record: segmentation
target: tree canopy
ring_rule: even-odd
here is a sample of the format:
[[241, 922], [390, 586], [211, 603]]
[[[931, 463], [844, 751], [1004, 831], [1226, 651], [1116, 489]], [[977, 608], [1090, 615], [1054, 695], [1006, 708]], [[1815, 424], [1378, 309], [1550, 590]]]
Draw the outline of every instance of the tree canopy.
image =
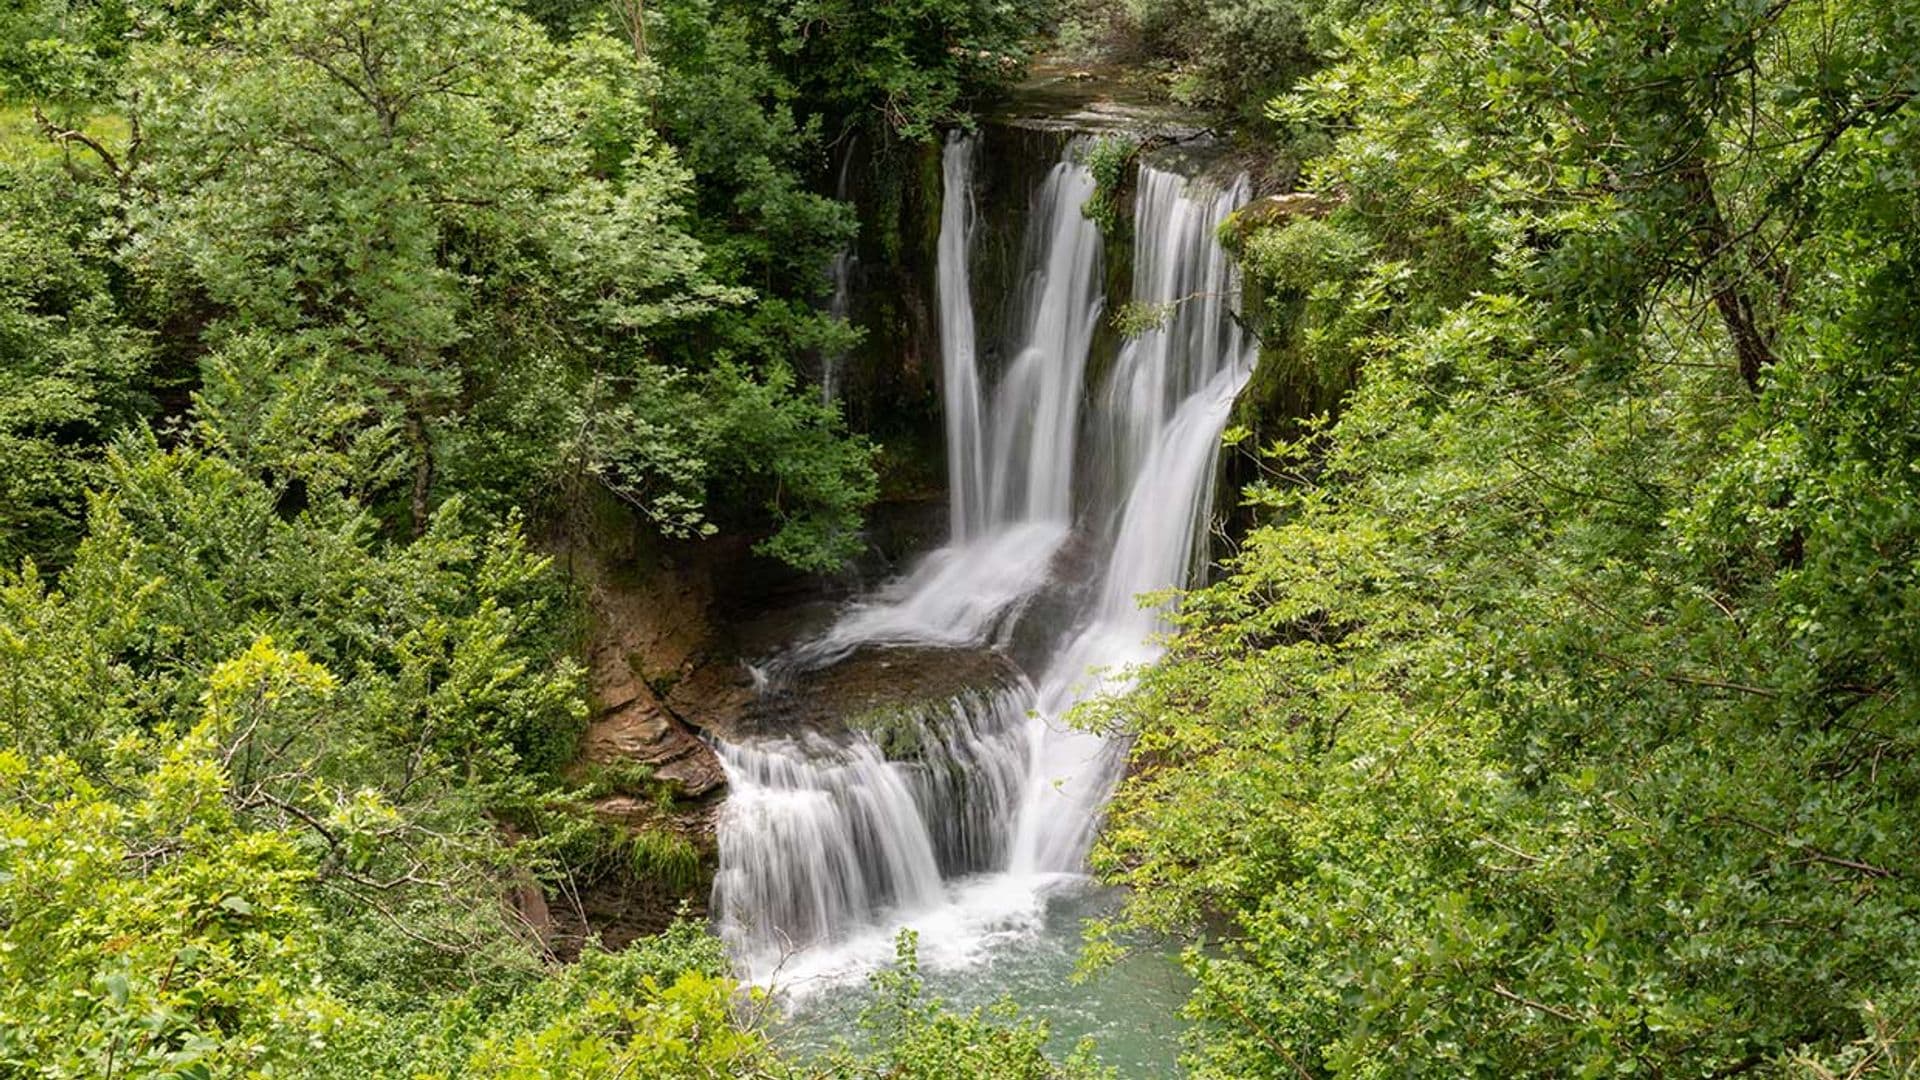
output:
[[[896, 65], [939, 55], [959, 30], [919, 23], [942, 4], [845, 27], [843, 14], [682, 3], [560, 11], [477, 0], [294, 0], [258, 5], [22, 4], [0, 19], [0, 604], [0, 1071], [9, 1076], [772, 1076], [786, 1073], [714, 938], [690, 921], [617, 954], [592, 949], [563, 970], [505, 896], [565, 878], [594, 839], [568, 774], [587, 715], [580, 602], [545, 552], [610, 496], [668, 540], [732, 531], [793, 568], [831, 572], [859, 550], [862, 515], [876, 493], [875, 448], [795, 374], [815, 351], [855, 336], [818, 304], [828, 261], [855, 231], [849, 208], [812, 191], [826, 129], [869, 124], [912, 140], [959, 116], [964, 73], [944, 59], [912, 86], [793, 80], [796, 18], [887, 38]], [[938, 1034], [1049, 1076], [1040, 1028], [954, 1016]], [[966, 1069], [915, 1027], [895, 1047], [896, 1060]], [[939, 1015], [914, 983], [893, 1000], [925, 1026]], [[878, 1068], [850, 1055], [833, 1067], [852, 1077]], [[1002, 9], [953, 4], [955, 28], [982, 12]], [[879, 57], [842, 36], [834, 49]]]
[[[559, 882], [607, 845], [581, 818], [575, 762], [589, 711], [581, 597], [551, 557], [609, 500], [668, 541], [728, 533], [798, 572], [833, 573], [857, 555], [882, 456], [801, 373], [861, 335], [824, 305], [827, 268], [863, 225], [827, 188], [828, 162], [860, 138], [899, 189], [937, 177], [937, 137], [970, 124], [1035, 51], [1104, 56], [1207, 123], [1264, 195], [1223, 226], [1261, 362], [1223, 451], [1245, 484], [1211, 578], [1184, 595], [1166, 658], [1079, 714], [1132, 746], [1094, 861], [1127, 906], [1091, 933], [1090, 960], [1110, 959], [1139, 927], [1192, 936], [1189, 1062], [1196, 1077], [1913, 1075], [1920, 1063], [1920, 261], [1920, 9], [1908, 0], [1339, 0], [1091, 0], [1031, 5], [992, 0], [276, 0], [254, 4], [20, 0], [0, 12], [0, 1065], [5, 1077], [1102, 1077], [1089, 1052], [1050, 1060], [1045, 1026], [994, 1010], [956, 1014], [928, 997], [910, 938], [875, 982], [869, 1048], [796, 1064], [768, 1031], [766, 999], [733, 984], [720, 942], [693, 921], [562, 966], [507, 896]], [[1137, 140], [1089, 150], [1102, 189], [1088, 214], [1117, 230]], [[663, 843], [648, 872], [675, 873], [686, 852]]]
[[1303, 180], [1326, 214], [1282, 214], [1238, 229], [1270, 361], [1358, 384], [1331, 419], [1239, 433], [1262, 478], [1245, 495], [1259, 520], [1215, 586], [1189, 596], [1170, 660], [1097, 717], [1135, 732], [1135, 772], [1114, 807], [1101, 864], [1132, 887], [1132, 920], [1177, 927], [1223, 911], [1234, 928], [1219, 951], [1198, 952], [1199, 1075], [1905, 1075], [1914, 1060], [1916, 801], [1916, 556], [1914, 227], [1920, 223], [1920, 20], [1908, 6], [1732, 1], [1694, 4], [1370, 5], [1342, 25], [1328, 62], [1268, 105], [1271, 118], [1313, 146]]

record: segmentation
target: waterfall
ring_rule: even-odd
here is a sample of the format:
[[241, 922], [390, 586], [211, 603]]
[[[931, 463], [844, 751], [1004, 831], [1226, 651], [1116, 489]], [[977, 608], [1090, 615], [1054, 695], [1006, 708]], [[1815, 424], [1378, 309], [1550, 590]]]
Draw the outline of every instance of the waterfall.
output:
[[1050, 172], [1037, 195], [1024, 261], [1038, 270], [1028, 275], [1020, 309], [1025, 313], [1019, 351], [992, 397], [991, 527], [1030, 522], [1071, 523], [1073, 511], [1073, 485], [1084, 373], [1092, 338], [1102, 310], [1102, 239], [1097, 227], [1081, 210], [1097, 190], [1092, 173], [1077, 161], [1078, 142]]
[[972, 217], [972, 137], [950, 137], [943, 154], [944, 193], [938, 262], [943, 384], [949, 466], [950, 543], [921, 561], [908, 575], [853, 606], [826, 635], [794, 648], [786, 663], [812, 668], [833, 662], [866, 645], [979, 646], [998, 640], [1051, 577], [1052, 561], [1071, 531], [1076, 456], [1087, 353], [1102, 310], [1102, 236], [1080, 209], [1096, 188], [1092, 174], [1078, 159], [1084, 143], [1071, 143], [1033, 196], [1025, 243], [1015, 360], [992, 395], [992, 410], [983, 411], [968, 254]]
[[1202, 198], [1183, 197], [1188, 183], [1181, 175], [1145, 164], [1136, 183], [1136, 234], [1133, 303], [1155, 313], [1163, 320], [1124, 345], [1100, 401], [1098, 444], [1112, 485], [1129, 483], [1169, 420], [1171, 411], [1227, 368], [1250, 361], [1249, 343], [1231, 317], [1232, 266], [1215, 235], [1227, 216], [1250, 196], [1244, 175], [1227, 188]]
[[950, 527], [955, 538], [973, 537], [984, 524], [986, 497], [982, 406], [970, 278], [970, 258], [973, 209], [972, 175], [974, 138], [964, 132], [952, 133], [942, 153], [943, 188], [941, 222], [937, 245], [937, 279], [943, 371], [943, 397], [949, 477]]
[[1254, 347], [1232, 319], [1233, 268], [1215, 237], [1221, 222], [1250, 196], [1244, 175], [1222, 191], [1199, 190], [1177, 173], [1142, 164], [1136, 188], [1133, 302], [1161, 313], [1164, 321], [1124, 345], [1104, 388], [1099, 416], [1101, 456], [1121, 479], [1125, 500], [1118, 506], [1100, 584], [1083, 622], [1049, 663], [1040, 684], [1030, 783], [1013, 848], [1015, 870], [1075, 870], [1085, 858], [1107, 797], [1124, 763], [1120, 749], [1100, 736], [1057, 723], [1076, 702], [1111, 686], [1105, 675], [1156, 658], [1155, 636], [1166, 628], [1163, 610], [1140, 605], [1138, 596], [1186, 583], [1209, 516], [1219, 439], [1235, 397], [1251, 372]]
[[907, 781], [869, 741], [842, 748], [823, 741], [722, 748], [730, 789], [721, 829], [721, 863], [713, 889], [722, 937], [757, 961], [767, 952], [816, 946], [889, 903], [926, 908], [940, 899], [942, 880], [926, 830], [902, 827], [919, 816]]
[[[858, 260], [856, 248], [850, 243], [835, 254], [829, 265], [830, 291], [827, 310], [831, 317], [842, 322], [847, 322], [851, 311], [851, 296], [853, 276]], [[846, 360], [846, 352], [835, 350], [822, 357], [821, 390], [823, 402], [830, 405], [837, 399], [839, 370]], [[842, 203], [849, 203], [851, 190], [850, 179], [852, 165], [858, 150], [858, 135], [850, 139], [842, 153], [834, 188], [834, 199]]]
[[1220, 221], [1249, 197], [1245, 177], [1223, 188], [1143, 164], [1136, 191], [1133, 303], [1164, 312], [1164, 322], [1124, 346], [1102, 385], [1087, 393], [1087, 356], [1104, 307], [1101, 235], [1080, 211], [1094, 184], [1072, 144], [1032, 196], [1004, 369], [992, 383], [980, 369], [969, 266], [975, 138], [954, 135], [944, 148], [939, 294], [952, 518], [949, 542], [872, 596], [851, 604], [827, 632], [794, 648], [781, 662], [803, 670], [830, 665], [864, 647], [980, 648], [1005, 643], [1036, 597], [1066, 573], [1056, 556], [1074, 534], [1095, 556], [1036, 681], [958, 697], [916, 722], [912, 753], [888, 758], [870, 734], [721, 748], [733, 790], [719, 826], [722, 861], [713, 903], [722, 931], [755, 978], [795, 950], [814, 974], [853, 970], [884, 960], [893, 927], [911, 924], [952, 956], [966, 957], [1035, 925], [1050, 889], [1078, 877], [1125, 756], [1122, 744], [1064, 723], [1074, 703], [1115, 686], [1120, 671], [1156, 658], [1167, 613], [1136, 598], [1187, 583], [1204, 546], [1220, 435], [1252, 365], [1253, 346], [1232, 318], [1233, 270], [1215, 237]]
[[1160, 649], [1152, 638], [1165, 627], [1163, 610], [1141, 606], [1137, 597], [1184, 583], [1208, 518], [1221, 431], [1249, 368], [1227, 367], [1180, 405], [1154, 441], [1122, 510], [1117, 536], [1089, 617], [1050, 663], [1039, 689], [1026, 794], [1013, 845], [1015, 872], [1071, 871], [1081, 866], [1098, 825], [1100, 812], [1124, 764], [1122, 747], [1097, 734], [1058, 723], [1073, 705], [1096, 692], [1113, 689], [1110, 673], [1155, 659]]
[[729, 780], [729, 796], [720, 824], [721, 861], [714, 887], [714, 915], [723, 937], [752, 970], [769, 970], [793, 953], [878, 921], [888, 910], [923, 911], [943, 900], [946, 879], [994, 869], [1005, 863], [1005, 847], [1019, 806], [1028, 758], [1027, 712], [1034, 699], [1033, 687], [1023, 680], [1013, 685], [969, 692], [925, 711], [887, 716], [885, 741], [873, 730], [855, 730], [843, 741], [817, 736], [751, 745], [720, 744], [720, 755]]

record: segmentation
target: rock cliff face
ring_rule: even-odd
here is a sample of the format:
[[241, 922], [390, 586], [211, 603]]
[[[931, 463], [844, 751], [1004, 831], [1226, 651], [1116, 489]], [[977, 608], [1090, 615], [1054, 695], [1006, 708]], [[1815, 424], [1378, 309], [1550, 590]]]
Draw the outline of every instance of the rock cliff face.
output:
[[[669, 702], [681, 682], [712, 663], [710, 614], [711, 586], [703, 567], [679, 565], [673, 560], [661, 559], [660, 572], [651, 574], [615, 573], [593, 552], [574, 553], [576, 572], [585, 586], [591, 622], [588, 662], [594, 713], [583, 742], [581, 759], [588, 763], [636, 762], [648, 767], [656, 779], [674, 785], [677, 799], [696, 801], [717, 792], [725, 783], [717, 760], [690, 723], [675, 712]], [[707, 678], [721, 690], [740, 680]]]
[[[591, 853], [565, 884], [544, 899], [552, 925], [545, 934], [555, 954], [571, 958], [594, 936], [611, 949], [665, 927], [684, 903], [698, 913], [713, 860], [713, 819], [724, 785], [724, 772], [695, 723], [677, 712], [669, 699], [689, 677], [725, 661], [715, 643], [712, 564], [722, 551], [652, 542], [622, 508], [601, 506], [594, 523], [554, 542], [556, 560], [578, 589], [586, 611], [584, 650], [590, 691], [590, 719], [568, 778], [590, 794], [581, 811], [592, 819]], [[673, 839], [691, 856], [694, 872], [668, 879], [636, 863], [636, 844]]]
[[[751, 537], [721, 537], [697, 543], [662, 542], [612, 500], [549, 542], [557, 564], [578, 589], [585, 609], [584, 647], [590, 695], [590, 719], [568, 779], [591, 794], [581, 809], [593, 819], [601, 852], [564, 888], [539, 899], [518, 887], [510, 901], [559, 956], [572, 956], [593, 935], [610, 948], [665, 927], [679, 910], [703, 915], [715, 861], [715, 819], [726, 794], [726, 775], [707, 737], [806, 729], [829, 734], [841, 708], [870, 712], [922, 696], [921, 684], [939, 688], [974, 671], [889, 655], [862, 658], [826, 679], [803, 678], [782, 693], [762, 695], [749, 666], [829, 619], [841, 601], [866, 583], [888, 577], [901, 561], [937, 542], [945, 529], [938, 503], [901, 501], [877, 507], [868, 530], [869, 551], [852, 569], [834, 578], [807, 577], [751, 553]], [[662, 874], [634, 852], [661, 843], [691, 854], [691, 873]]]

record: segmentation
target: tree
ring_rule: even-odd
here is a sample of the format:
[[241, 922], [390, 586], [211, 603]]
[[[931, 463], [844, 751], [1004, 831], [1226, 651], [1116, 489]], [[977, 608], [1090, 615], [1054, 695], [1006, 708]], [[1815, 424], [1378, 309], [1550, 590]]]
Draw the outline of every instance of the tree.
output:
[[[408, 476], [385, 496], [417, 535], [452, 491], [495, 513], [573, 489], [578, 477], [605, 481], [672, 536], [702, 531], [711, 498], [736, 480], [809, 468], [786, 459], [747, 463], [661, 445], [702, 442], [694, 420], [743, 384], [668, 329], [752, 298], [746, 289], [715, 282], [710, 252], [688, 232], [688, 176], [649, 125], [658, 72], [611, 38], [589, 33], [557, 46], [529, 21], [480, 0], [307, 0], [236, 18], [215, 42], [167, 44], [142, 53], [132, 77], [143, 133], [124, 258], [166, 309], [193, 314], [201, 340], [214, 349], [239, 334], [269, 330], [334, 366], [373, 422], [394, 426], [411, 462]], [[816, 545], [788, 533], [777, 549], [816, 563], [843, 559], [872, 481], [865, 452], [831, 417], [782, 394], [755, 393], [761, 423], [802, 425], [845, 483], [819, 488], [836, 531]], [[667, 421], [663, 429], [632, 431], [607, 420], [624, 414]], [[764, 358], [749, 382], [778, 387], [780, 362]]]
[[[310, 871], [289, 836], [246, 829], [228, 804], [211, 728], [174, 740], [137, 736], [119, 740], [98, 780], [70, 759], [57, 756], [31, 762], [15, 750], [0, 751], [0, 974], [0, 1063], [16, 1075], [205, 1076], [294, 1070], [325, 1038], [344, 1011], [318, 984], [320, 951], [306, 889]], [[295, 656], [271, 660], [290, 681], [315, 685], [315, 671]]]
[[[311, 861], [336, 967], [358, 956], [396, 985], [430, 983], [492, 963], [524, 966], [529, 960], [495, 901], [512, 868], [540, 858], [536, 847], [509, 858], [492, 816], [526, 805], [552, 787], [552, 773], [570, 759], [584, 711], [566, 594], [511, 521], [495, 529], [472, 529], [457, 499], [437, 508], [421, 536], [405, 543], [381, 538], [376, 517], [354, 495], [370, 476], [358, 462], [388, 460], [393, 431], [380, 440], [319, 360], [282, 372], [277, 349], [234, 346], [216, 363], [190, 439], [165, 449], [150, 435], [129, 435], [112, 448], [73, 563], [52, 588], [33, 571], [6, 579], [0, 622], [0, 679], [9, 703], [3, 719], [9, 745], [36, 756], [63, 754], [84, 765], [103, 767], [116, 740], [186, 729], [207, 709], [228, 721], [214, 733], [234, 809], [255, 827], [297, 837]], [[270, 640], [332, 672], [325, 698], [265, 692], [232, 698], [220, 680], [279, 655]]]
[[9, 465], [0, 479], [0, 565], [15, 566], [28, 556], [47, 566], [62, 565], [77, 538], [87, 484], [97, 476], [100, 450], [119, 427], [139, 420], [152, 409], [150, 355], [146, 338], [123, 319], [111, 286], [112, 262], [97, 233], [110, 193], [86, 174], [70, 175], [53, 163], [24, 156], [0, 164], [0, 455]]

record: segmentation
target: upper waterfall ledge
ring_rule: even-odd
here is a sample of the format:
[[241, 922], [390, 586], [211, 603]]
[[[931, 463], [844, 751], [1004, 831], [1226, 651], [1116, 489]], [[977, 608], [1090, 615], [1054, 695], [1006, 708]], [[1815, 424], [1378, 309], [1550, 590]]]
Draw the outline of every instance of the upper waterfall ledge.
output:
[[1170, 102], [1162, 89], [1142, 80], [1140, 71], [1119, 65], [1075, 62], [1045, 57], [1033, 61], [1026, 79], [1013, 88], [1009, 98], [985, 117], [988, 121], [1012, 126], [1097, 134], [1112, 131], [1138, 131], [1160, 133], [1177, 138], [1191, 137], [1208, 129], [1211, 122], [1205, 115]]

